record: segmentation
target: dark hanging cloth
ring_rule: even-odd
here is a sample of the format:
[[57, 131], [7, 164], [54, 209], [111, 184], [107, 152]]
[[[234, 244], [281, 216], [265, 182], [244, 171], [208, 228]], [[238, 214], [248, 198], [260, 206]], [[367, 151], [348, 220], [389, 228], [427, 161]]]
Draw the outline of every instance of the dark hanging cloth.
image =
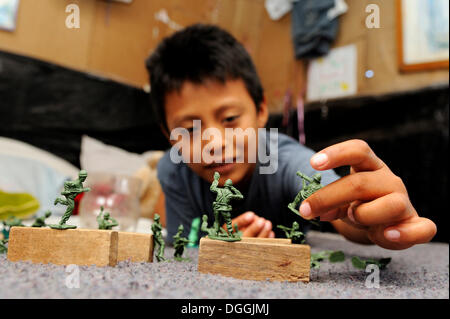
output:
[[338, 17], [330, 20], [327, 16], [327, 12], [336, 5], [334, 0], [300, 0], [293, 3], [292, 18], [292, 35], [296, 59], [311, 59], [326, 55], [329, 51], [332, 44], [335, 39], [338, 29]]

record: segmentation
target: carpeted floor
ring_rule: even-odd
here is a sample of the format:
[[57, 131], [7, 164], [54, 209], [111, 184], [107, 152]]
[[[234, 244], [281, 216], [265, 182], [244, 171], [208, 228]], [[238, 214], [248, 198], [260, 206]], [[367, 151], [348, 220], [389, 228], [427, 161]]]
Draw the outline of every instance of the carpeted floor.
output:
[[[419, 245], [403, 251], [389, 251], [379, 247], [357, 245], [346, 241], [337, 235], [313, 232], [307, 235], [313, 252], [324, 250], [343, 250], [347, 259], [341, 263], [322, 262], [320, 270], [311, 270], [311, 283], [267, 282], [248, 281], [197, 272], [197, 249], [187, 249], [186, 253], [193, 262], [138, 263], [122, 262], [115, 267], [98, 268], [93, 266], [84, 266], [74, 269], [62, 266], [9, 262], [4, 254], [0, 256], [0, 298], [221, 298], [387, 298], [449, 298], [449, 245], [442, 243], [434, 243]], [[392, 261], [385, 270], [380, 271], [380, 288], [367, 288], [365, 284], [368, 273], [353, 267], [350, 260], [352, 256], [371, 258], [392, 257]], [[166, 248], [166, 257], [172, 256], [174, 249]]]

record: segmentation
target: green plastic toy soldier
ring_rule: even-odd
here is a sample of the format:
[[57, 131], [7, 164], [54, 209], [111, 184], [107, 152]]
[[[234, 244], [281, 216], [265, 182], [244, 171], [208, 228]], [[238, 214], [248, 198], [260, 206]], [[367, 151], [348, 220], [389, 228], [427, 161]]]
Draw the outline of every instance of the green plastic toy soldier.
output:
[[49, 225], [50, 228], [63, 230], [66, 229], [76, 228], [78, 226], [72, 225], [66, 225], [67, 220], [71, 217], [73, 210], [75, 206], [75, 199], [77, 195], [86, 192], [90, 191], [90, 188], [83, 187], [83, 183], [87, 177], [87, 173], [84, 169], [79, 172], [79, 178], [74, 181], [66, 181], [64, 184], [64, 190], [60, 193], [66, 198], [57, 198], [54, 203], [54, 205], [58, 204], [66, 205], [67, 208], [59, 223], [60, 224], [53, 224]]
[[[214, 236], [208, 236], [212, 239], [215, 239], [227, 241], [234, 241], [241, 240], [239, 234], [233, 233], [233, 229], [231, 219], [231, 215], [232, 207], [230, 204], [231, 200], [236, 199], [244, 199], [243, 195], [234, 187], [233, 188], [231, 179], [226, 180], [223, 188], [219, 188], [218, 185], [220, 176], [218, 172], [214, 172], [214, 180], [210, 188], [211, 191], [217, 194], [216, 199], [213, 203], [213, 209], [215, 221], [213, 227], [216, 233]], [[222, 216], [226, 225], [228, 233], [226, 236], [221, 235], [220, 227], [220, 217]]]
[[0, 241], [0, 254], [7, 253], [8, 247], [7, 249], [6, 244], [8, 241], [7, 239], [3, 239], [1, 240]]
[[22, 225], [22, 220], [14, 216], [9, 216], [7, 220], [2, 222], [4, 226], [9, 228], [10, 229], [12, 227], [26, 227], [23, 223]]
[[3, 224], [3, 228], [2, 232], [5, 239], [7, 239], [9, 238], [9, 234], [11, 227], [26, 227], [23, 223], [22, 225], [22, 220], [14, 216], [9, 216], [7, 220], [2, 222]]
[[44, 227], [48, 225], [45, 223], [45, 219], [46, 219], [51, 216], [52, 213], [49, 210], [45, 212], [45, 215], [40, 217], [36, 218], [35, 222], [33, 223], [31, 227]]
[[175, 252], [174, 255], [174, 259], [179, 261], [183, 260], [182, 256], [184, 251], [185, 245], [189, 243], [189, 241], [187, 238], [181, 237], [181, 235], [184, 229], [183, 225], [180, 225], [178, 228], [177, 234], [173, 236], [173, 240]]
[[[297, 206], [304, 200], [310, 196], [319, 189], [323, 187], [320, 183], [321, 181], [321, 174], [319, 173], [314, 174], [311, 178], [298, 171], [296, 174], [302, 178], [302, 188], [299, 192], [295, 198], [293, 202], [288, 205], [288, 208], [296, 214], [300, 215], [298, 211]], [[310, 184], [306, 185], [306, 180]]]
[[291, 228], [285, 226], [279, 225], [276, 227], [284, 231], [286, 235], [286, 238], [291, 239], [292, 243], [297, 244], [302, 244], [305, 242], [304, 235], [301, 231], [299, 231], [300, 226], [299, 225], [295, 220]]
[[209, 237], [213, 237], [217, 235], [217, 233], [214, 227], [210, 228], [208, 226], [208, 217], [207, 215], [203, 215], [202, 218], [201, 231], [202, 231], [208, 234]]
[[151, 228], [153, 235], [154, 248], [156, 252], [156, 246], [160, 247], [157, 250], [156, 258], [158, 262], [163, 261], [165, 261], [164, 254], [165, 244], [162, 235], [162, 226], [160, 222], [160, 216], [157, 214], [155, 214], [154, 219], [154, 221], [151, 227]]
[[98, 216], [97, 215], [98, 229], [107, 230], [111, 230], [113, 227], [118, 226], [118, 222], [112, 217], [111, 217], [109, 212], [104, 212], [104, 208], [105, 207], [101, 206], [101, 210]]

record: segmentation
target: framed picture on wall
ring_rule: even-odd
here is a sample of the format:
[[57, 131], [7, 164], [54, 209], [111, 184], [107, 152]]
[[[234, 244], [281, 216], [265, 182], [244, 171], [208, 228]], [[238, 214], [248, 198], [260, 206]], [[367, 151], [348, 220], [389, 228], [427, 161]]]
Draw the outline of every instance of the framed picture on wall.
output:
[[415, 71], [445, 68], [449, 67], [449, 0], [397, 0], [398, 59], [401, 71]]
[[16, 21], [19, 2], [19, 0], [0, 0], [0, 30], [14, 31], [16, 27]]

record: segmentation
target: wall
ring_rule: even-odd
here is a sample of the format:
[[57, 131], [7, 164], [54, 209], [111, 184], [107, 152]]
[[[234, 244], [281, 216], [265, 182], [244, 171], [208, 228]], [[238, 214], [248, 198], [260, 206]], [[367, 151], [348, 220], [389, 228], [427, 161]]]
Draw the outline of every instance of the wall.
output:
[[[340, 24], [340, 28], [335, 46], [341, 46], [351, 44], [356, 44], [358, 51], [358, 95], [367, 95], [380, 94], [417, 89], [439, 83], [448, 83], [449, 74], [447, 69], [420, 72], [404, 73], [400, 72], [397, 57], [397, 38], [396, 1], [392, 0], [345, 0], [349, 6], [349, 10], [342, 18]], [[380, 29], [368, 29], [365, 25], [365, 20], [368, 14], [365, 11], [366, 5], [374, 3], [380, 7]], [[374, 77], [370, 79], [364, 78], [364, 72], [369, 69], [374, 70]]]
[[[264, 1], [256, 0], [134, 0], [131, 5], [90, 0], [22, 0], [19, 9], [17, 29], [12, 33], [0, 31], [0, 50], [16, 53], [40, 59], [74, 69], [87, 72], [141, 88], [148, 83], [148, 76], [143, 62], [162, 38], [173, 32], [175, 28], [157, 19], [155, 15], [165, 9], [174, 25], [184, 26], [197, 22], [205, 22], [216, 23], [230, 31], [243, 43], [250, 53], [258, 69], [269, 100], [269, 105], [273, 110], [281, 103], [286, 88], [292, 85], [302, 86], [302, 79], [297, 77], [295, 70], [302, 68], [302, 63], [293, 59], [293, 52], [290, 36], [290, 15], [276, 22], [270, 20], [264, 8]], [[78, 3], [81, 14], [81, 29], [68, 29], [64, 26], [67, 14], [64, 8], [71, 3]]]
[[[141, 88], [148, 82], [144, 60], [163, 37], [173, 32], [174, 28], [158, 20], [155, 15], [165, 8], [170, 19], [182, 27], [195, 22], [207, 22], [216, 23], [232, 32], [248, 49], [256, 64], [268, 97], [269, 107], [272, 112], [281, 111], [284, 93], [289, 88], [302, 93], [305, 83], [305, 70], [304, 63], [293, 58], [290, 13], [278, 21], [271, 21], [266, 13], [263, 0], [134, 0], [131, 5], [94, 0], [20, 0], [17, 30], [12, 33], [0, 30], [0, 49], [44, 60], [77, 70], [91, 73]], [[358, 46], [358, 95], [382, 94], [391, 92], [415, 89], [437, 83], [448, 82], [448, 70], [402, 74], [398, 71], [396, 39], [396, 9], [394, 0], [346, 0], [350, 10], [342, 17], [336, 47], [353, 43]], [[381, 11], [381, 29], [366, 29], [365, 24], [366, 14], [365, 7], [370, 3], [379, 4]], [[71, 3], [78, 3], [81, 13], [81, 29], [66, 29], [65, 22], [67, 15], [64, 8]], [[376, 75], [371, 79], [363, 78], [366, 69], [373, 69]]]

